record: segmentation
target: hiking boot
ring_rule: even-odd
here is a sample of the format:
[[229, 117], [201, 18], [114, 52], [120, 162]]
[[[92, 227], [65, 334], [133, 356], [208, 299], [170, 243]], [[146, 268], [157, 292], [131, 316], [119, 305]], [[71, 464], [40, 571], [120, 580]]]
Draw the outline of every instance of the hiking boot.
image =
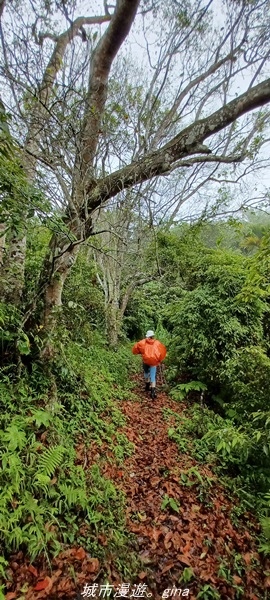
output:
[[146, 382], [145, 387], [145, 391], [148, 392], [150, 391], [150, 382]]
[[156, 398], [156, 389], [152, 387], [151, 390], [151, 398], [154, 399]]

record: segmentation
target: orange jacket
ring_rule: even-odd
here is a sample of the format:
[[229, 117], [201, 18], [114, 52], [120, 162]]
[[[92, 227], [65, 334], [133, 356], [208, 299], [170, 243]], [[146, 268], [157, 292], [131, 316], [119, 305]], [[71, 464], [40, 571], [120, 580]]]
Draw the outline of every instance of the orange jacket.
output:
[[165, 346], [157, 340], [150, 338], [146, 338], [134, 344], [132, 351], [133, 354], [142, 354], [143, 363], [150, 366], [157, 366], [166, 356], [167, 351]]

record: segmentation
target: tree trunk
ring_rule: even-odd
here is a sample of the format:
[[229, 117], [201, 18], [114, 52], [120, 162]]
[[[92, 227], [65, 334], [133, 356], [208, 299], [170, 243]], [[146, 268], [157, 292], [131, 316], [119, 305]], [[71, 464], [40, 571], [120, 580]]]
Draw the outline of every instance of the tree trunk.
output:
[[22, 298], [24, 283], [25, 264], [26, 244], [26, 238], [24, 230], [19, 236], [17, 232], [14, 232], [12, 237], [8, 245], [7, 253], [3, 258], [1, 273], [1, 283], [0, 292], [2, 301], [10, 303], [17, 307], [20, 305]]
[[120, 333], [122, 320], [121, 319], [119, 305], [116, 299], [107, 305], [106, 310], [106, 330], [108, 342], [111, 348], [116, 348], [118, 344], [119, 336]]
[[4, 261], [5, 250], [6, 238], [6, 227], [4, 223], [0, 223], [0, 268], [2, 268]]
[[48, 253], [44, 261], [43, 267], [38, 286], [36, 295], [25, 316], [24, 321], [25, 328], [27, 332], [32, 332], [37, 326], [42, 342], [42, 347], [40, 353], [41, 357], [48, 359], [53, 358], [54, 352], [51, 340], [52, 335], [57, 324], [62, 304], [62, 294], [65, 281], [72, 267], [76, 260], [80, 248], [80, 244], [75, 242], [67, 243], [66, 238], [59, 239], [58, 235], [53, 235], [50, 244]]
[[44, 304], [43, 313], [41, 319], [41, 324], [47, 332], [51, 332], [56, 323], [57, 317], [57, 308], [61, 307], [62, 303], [62, 293], [64, 284], [73, 264], [75, 263], [80, 246], [79, 244], [77, 245], [71, 244], [69, 249], [67, 248], [61, 252], [59, 258], [55, 258], [51, 252], [51, 259], [46, 261], [43, 276], [43, 283], [41, 286], [41, 292], [43, 292]]

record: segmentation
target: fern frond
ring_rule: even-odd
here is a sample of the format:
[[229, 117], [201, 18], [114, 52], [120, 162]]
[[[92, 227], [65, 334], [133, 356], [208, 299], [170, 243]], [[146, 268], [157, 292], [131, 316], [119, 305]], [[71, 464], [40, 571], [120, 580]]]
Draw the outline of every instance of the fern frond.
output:
[[65, 453], [65, 447], [59, 445], [49, 449], [46, 449], [40, 457], [38, 463], [38, 471], [40, 474], [44, 474], [50, 477], [54, 474], [55, 470], [61, 465], [64, 453]]
[[9, 532], [9, 535], [6, 540], [9, 547], [10, 545], [14, 550], [18, 550], [21, 545], [26, 541], [22, 530], [21, 527], [17, 526], [13, 530]]
[[84, 509], [87, 505], [87, 496], [85, 490], [82, 488], [75, 488], [64, 483], [58, 486], [65, 499], [68, 506], [70, 506], [78, 504]]
[[0, 554], [0, 576], [4, 578], [6, 578], [6, 573], [5, 569], [8, 565], [8, 561], [2, 556]]
[[47, 491], [48, 487], [48, 485], [50, 482], [50, 477], [47, 475], [43, 473], [39, 473], [38, 471], [35, 476], [34, 483], [35, 487], [37, 487], [41, 488], [46, 491]]

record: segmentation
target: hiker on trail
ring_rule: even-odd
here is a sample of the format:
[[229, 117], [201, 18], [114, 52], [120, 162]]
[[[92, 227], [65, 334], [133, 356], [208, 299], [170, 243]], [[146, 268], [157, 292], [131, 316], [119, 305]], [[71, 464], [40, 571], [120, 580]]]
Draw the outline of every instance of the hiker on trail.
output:
[[167, 351], [165, 346], [158, 340], [153, 336], [155, 336], [154, 331], [151, 330], [147, 331], [145, 339], [138, 342], [133, 346], [132, 351], [133, 354], [142, 354], [144, 375], [146, 383], [145, 390], [147, 391], [151, 391], [151, 397], [152, 399], [156, 397], [156, 374], [157, 366], [163, 361], [166, 356]]

